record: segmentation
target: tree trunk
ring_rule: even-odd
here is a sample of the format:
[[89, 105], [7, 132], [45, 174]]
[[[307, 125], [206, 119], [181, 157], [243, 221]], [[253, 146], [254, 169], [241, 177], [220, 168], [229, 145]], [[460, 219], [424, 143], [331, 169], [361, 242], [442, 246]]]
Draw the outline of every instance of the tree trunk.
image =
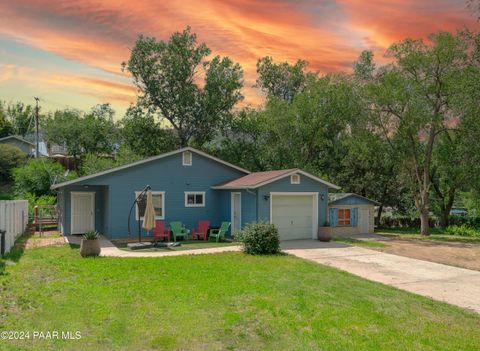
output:
[[420, 234], [424, 236], [428, 236], [429, 234], [429, 222], [428, 210], [423, 209], [420, 214], [421, 226], [420, 230]]
[[378, 206], [377, 219], [377, 226], [380, 226], [381, 222], [380, 223], [383, 210], [383, 204], [380, 204], [379, 208]]
[[455, 197], [455, 190], [457, 189], [452, 188], [451, 190], [450, 188], [448, 199], [446, 203], [442, 207], [442, 211], [440, 221], [440, 225], [442, 229], [444, 229], [449, 226], [449, 218], [451, 209], [452, 209]]

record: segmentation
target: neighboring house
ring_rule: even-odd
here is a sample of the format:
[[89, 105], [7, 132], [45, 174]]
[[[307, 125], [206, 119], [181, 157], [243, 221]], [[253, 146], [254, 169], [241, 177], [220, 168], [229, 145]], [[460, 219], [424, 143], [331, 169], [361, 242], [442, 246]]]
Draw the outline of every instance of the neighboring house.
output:
[[359, 234], [374, 233], [374, 225], [375, 207], [381, 204], [357, 194], [351, 193], [333, 193], [329, 195], [329, 222], [334, 236], [346, 236], [354, 234]]
[[[11, 135], [6, 137], [0, 138], [0, 144], [9, 144], [17, 147], [25, 153], [29, 155], [35, 155], [35, 144], [27, 139], [21, 137], [16, 135]], [[39, 156], [48, 156], [48, 152], [47, 147], [45, 142], [41, 141], [39, 143]]]
[[18, 147], [22, 151], [27, 154], [31, 154], [35, 148], [35, 144], [32, 143], [26, 140], [19, 136], [13, 135], [11, 135], [6, 137], [0, 138], [0, 144], [7, 144]]
[[[63, 234], [78, 234], [91, 230], [96, 230], [113, 239], [128, 237], [127, 223], [129, 211], [136, 196], [147, 185], [151, 186], [157, 219], [166, 221], [167, 225], [172, 221], [180, 221], [188, 228], [194, 228], [199, 220], [209, 220], [214, 228], [224, 221], [231, 222], [231, 230], [234, 234], [250, 222], [269, 221], [277, 225], [282, 240], [293, 239], [316, 238], [318, 226], [328, 220], [328, 188], [339, 189], [339, 187], [298, 169], [292, 169], [253, 173], [195, 149], [188, 147], [98, 173], [55, 185], [52, 188], [58, 191], [58, 204], [60, 212], [60, 227]], [[142, 220], [142, 214], [136, 206], [132, 220], [132, 233], [136, 233], [138, 219]]]

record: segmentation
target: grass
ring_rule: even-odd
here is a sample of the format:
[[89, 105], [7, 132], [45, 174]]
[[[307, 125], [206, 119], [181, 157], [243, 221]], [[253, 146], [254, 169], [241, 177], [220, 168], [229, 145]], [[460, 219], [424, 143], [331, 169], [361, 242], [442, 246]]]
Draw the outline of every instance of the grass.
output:
[[220, 247], [240, 245], [238, 242], [220, 242], [208, 241], [190, 240], [187, 241], [180, 241], [181, 245], [176, 247], [166, 247], [152, 248], [137, 250], [132, 250], [127, 247], [127, 243], [123, 242], [118, 242], [114, 243], [117, 247], [121, 249], [126, 251], [145, 252], [151, 252], [180, 251], [198, 249]]
[[480, 315], [452, 306], [362, 279], [341, 271], [288, 256], [251, 256], [240, 253], [156, 258], [80, 258], [77, 246], [65, 246], [28, 249], [16, 264], [7, 266], [5, 275], [0, 276], [0, 330], [35, 331], [80, 331], [80, 340], [2, 340], [0, 349], [6, 350], [287, 350], [480, 350]]
[[420, 228], [380, 228], [375, 230], [376, 234], [392, 237], [404, 239], [427, 240], [440, 241], [455, 242], [470, 243], [474, 244], [476, 243], [480, 243], [480, 237], [475, 237], [457, 236], [445, 234], [445, 232], [438, 228], [430, 228], [430, 236], [424, 236], [420, 234]]
[[385, 247], [388, 246], [384, 243], [379, 241], [371, 240], [361, 240], [349, 238], [334, 237], [333, 239], [334, 241], [350, 245], [368, 247]]

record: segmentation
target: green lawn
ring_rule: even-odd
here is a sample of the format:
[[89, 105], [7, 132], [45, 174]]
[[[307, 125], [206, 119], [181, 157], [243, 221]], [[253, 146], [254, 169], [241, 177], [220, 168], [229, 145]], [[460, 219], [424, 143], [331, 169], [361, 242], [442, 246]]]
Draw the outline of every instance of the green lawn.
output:
[[356, 277], [347, 273], [285, 255], [265, 257], [246, 255], [242, 253], [154, 258], [80, 258], [77, 247], [62, 246], [26, 250], [17, 263], [8, 266], [6, 274], [0, 277], [0, 330], [33, 331], [81, 331], [81, 340], [15, 341], [0, 341], [0, 349], [6, 350], [277, 350], [480, 350], [480, 315]]
[[430, 236], [424, 236], [420, 235], [420, 230], [417, 228], [380, 228], [375, 230], [376, 234], [405, 239], [429, 240], [442, 241], [458, 242], [471, 243], [480, 243], [480, 237], [475, 237], [457, 236], [445, 234], [441, 229], [437, 228], [430, 228]]
[[152, 248], [137, 250], [132, 250], [127, 247], [127, 243], [118, 242], [113, 244], [119, 248], [126, 251], [145, 252], [152, 252], [159, 251], [157, 252], [176, 251], [180, 251], [198, 249], [220, 247], [241, 245], [237, 242], [221, 242], [197, 240], [188, 240], [186, 241], [180, 241], [181, 245], [174, 247], [166, 247]]

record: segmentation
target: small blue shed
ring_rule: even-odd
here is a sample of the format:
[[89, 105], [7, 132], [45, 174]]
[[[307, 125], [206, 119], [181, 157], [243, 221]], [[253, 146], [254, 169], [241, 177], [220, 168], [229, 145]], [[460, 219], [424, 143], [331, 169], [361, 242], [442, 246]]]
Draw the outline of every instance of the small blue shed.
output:
[[329, 196], [329, 221], [334, 236], [348, 236], [356, 234], [363, 234], [374, 233], [374, 224], [375, 206], [381, 205], [375, 201], [354, 193], [331, 193]]
[[[231, 232], [235, 233], [249, 223], [261, 221], [268, 221], [277, 225], [282, 240], [295, 239], [316, 238], [318, 225], [327, 221], [329, 188], [339, 189], [339, 187], [301, 170], [292, 169], [263, 172], [251, 172], [190, 147], [186, 147], [178, 150], [52, 186], [58, 192], [58, 204], [60, 215], [60, 230], [64, 235], [79, 234], [95, 229], [111, 239], [128, 238], [127, 220], [129, 211], [136, 195], [147, 185], [151, 186], [157, 220], [164, 220], [167, 224], [172, 221], [180, 221], [188, 228], [194, 228], [200, 220], [209, 220], [212, 226], [219, 226], [222, 221], [231, 222]], [[136, 207], [133, 228], [136, 228], [135, 220], [142, 220], [141, 209]]]

